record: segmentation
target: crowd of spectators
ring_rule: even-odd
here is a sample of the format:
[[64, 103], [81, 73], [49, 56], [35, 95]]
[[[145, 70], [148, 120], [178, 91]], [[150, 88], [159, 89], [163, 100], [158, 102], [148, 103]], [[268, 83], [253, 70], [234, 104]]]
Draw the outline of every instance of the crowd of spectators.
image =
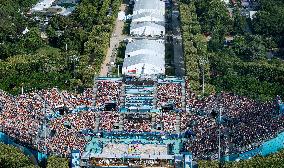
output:
[[150, 132], [152, 128], [152, 116], [150, 114], [144, 113], [132, 113], [124, 115], [123, 120], [124, 118], [123, 126], [124, 130], [128, 132]]
[[51, 88], [53, 89], [43, 90], [38, 91], [38, 93], [47, 103], [50, 107], [52, 109], [56, 109], [56, 108], [65, 106], [71, 109], [72, 107], [71, 108], [69, 101], [68, 103], [60, 93], [57, 88]]
[[182, 87], [180, 83], [159, 83], [157, 87], [157, 107], [162, 107], [160, 106], [166, 105], [170, 103], [173, 103], [177, 109], [182, 108]]
[[100, 130], [109, 131], [113, 131], [114, 127], [114, 124], [119, 122], [119, 117], [120, 117], [119, 113], [115, 112], [109, 112], [105, 111], [100, 113], [100, 121], [99, 126]]
[[121, 88], [122, 84], [121, 81], [98, 81], [97, 84], [97, 89], [96, 102], [96, 106], [100, 107], [104, 105], [104, 103], [113, 102], [119, 103], [119, 100], [121, 92]]
[[92, 88], [88, 88], [81, 94], [73, 94], [67, 91], [62, 91], [62, 95], [63, 95], [65, 100], [67, 100], [68, 104], [72, 105], [72, 108], [76, 108], [78, 106], [85, 106], [89, 107], [93, 106], [93, 104], [95, 100], [95, 95]]
[[[132, 116], [116, 112], [103, 112], [83, 111], [75, 113], [70, 113], [77, 106], [85, 105], [91, 107], [95, 105], [101, 106], [106, 102], [119, 100], [122, 82], [99, 81], [97, 85], [97, 95], [94, 94], [92, 89], [87, 89], [81, 94], [72, 95], [66, 91], [61, 92], [57, 89], [52, 89], [37, 91], [19, 95], [15, 97], [0, 90], [0, 125], [1, 131], [13, 138], [17, 139], [26, 144], [30, 144], [41, 151], [46, 151], [64, 155], [68, 155], [72, 149], [78, 149], [82, 151], [87, 143], [86, 139], [79, 133], [84, 130], [112, 131], [115, 123], [122, 124], [123, 130], [129, 132], [151, 132], [156, 125], [160, 125], [163, 131], [171, 133], [175, 133], [179, 128], [181, 132], [191, 131], [192, 135], [188, 139], [184, 146], [186, 150], [191, 150], [195, 158], [202, 159], [216, 159], [218, 150], [218, 131], [220, 130], [222, 145], [222, 152], [227, 151], [231, 153], [238, 153], [256, 146], [261, 142], [276, 136], [279, 131], [284, 130], [284, 118], [277, 113], [275, 102], [262, 103], [245, 97], [223, 92], [218, 94], [213, 94], [201, 99], [191, 91], [189, 81], [185, 82], [186, 98], [186, 111], [180, 112], [171, 111], [158, 113], [153, 119], [151, 115], [139, 115], [135, 112]], [[178, 109], [181, 105], [181, 95], [182, 85], [175, 83], [164, 83], [157, 86], [157, 101], [158, 105], [162, 105], [170, 100], [175, 102]], [[45, 121], [45, 115], [55, 113], [58, 107], [66, 106], [69, 112], [57, 118]], [[42, 134], [42, 129], [48, 133], [46, 139]], [[222, 117], [217, 116], [221, 113]], [[92, 103], [96, 100], [96, 104]], [[46, 123], [46, 127], [42, 126]]]
[[23, 143], [28, 144], [34, 144], [38, 133], [38, 129], [43, 120], [44, 114], [42, 111], [43, 107], [43, 103], [37, 95], [33, 92], [27, 94], [23, 94], [16, 97], [9, 95], [2, 91], [0, 91], [0, 100], [1, 104], [0, 111], [0, 127], [2, 131], [6, 133], [11, 137], [19, 140]]
[[182, 113], [181, 116], [181, 130], [191, 130], [194, 134], [194, 138], [190, 138], [186, 146], [187, 149], [193, 152], [193, 155], [199, 159], [216, 159], [218, 150], [218, 134], [220, 128], [221, 144], [222, 152], [239, 153], [250, 149], [256, 147], [265, 140], [275, 137], [279, 131], [284, 131], [284, 120], [283, 116], [279, 115], [274, 102], [261, 103], [245, 97], [223, 92], [219, 94], [213, 94], [203, 99], [199, 99], [195, 94], [190, 91], [190, 87], [187, 86], [187, 104], [188, 112]]
[[[68, 156], [71, 152], [72, 149], [77, 149], [83, 152], [85, 147], [87, 143], [86, 139], [79, 133], [83, 131], [84, 130], [95, 130], [97, 126], [95, 122], [96, 120], [96, 116], [94, 112], [88, 112], [84, 111], [79, 113], [71, 114], [64, 115], [63, 117], [59, 118], [53, 120], [48, 123], [47, 128], [49, 133], [46, 140], [47, 142], [45, 143], [45, 137], [43, 136], [40, 138], [38, 142], [40, 151], [44, 152], [45, 150], [49, 153], [59, 154], [64, 156]], [[45, 149], [45, 145], [46, 143], [47, 149], [46, 149]]]
[[[22, 94], [16, 97], [8, 94], [4, 91], [0, 91], [0, 130], [5, 133], [15, 140], [19, 141], [23, 144], [42, 151], [46, 151], [67, 156], [71, 149], [78, 149], [82, 151], [85, 144], [84, 139], [80, 138], [78, 140], [78, 131], [86, 129], [95, 129], [96, 127], [94, 113], [89, 111], [87, 112], [77, 113], [71, 114], [71, 111], [78, 105], [82, 105], [82, 104], [91, 106], [94, 96], [91, 89], [87, 89], [83, 93], [76, 96], [73, 96], [65, 91], [61, 93], [58, 89], [54, 88], [53, 89], [43, 90], [37, 91], [39, 90], [32, 91], [28, 93]], [[54, 118], [46, 121], [48, 115], [54, 115], [55, 111], [61, 106], [67, 106], [68, 108], [67, 115], [60, 116], [60, 118]], [[43, 132], [43, 127], [48, 134], [46, 142], [44, 141]], [[45, 149], [45, 144], [47, 145], [47, 149]], [[69, 106], [70, 104], [75, 106]], [[47, 122], [45, 127], [45, 122]]]
[[125, 120], [124, 123], [124, 130], [128, 132], [150, 132], [152, 127], [151, 121], [147, 120], [137, 121], [129, 120]]
[[172, 133], [178, 130], [176, 130], [177, 121], [178, 123], [177, 118], [178, 114], [173, 112], [164, 112], [158, 115], [156, 115], [156, 120], [155, 118], [156, 123], [159, 123], [162, 127], [163, 129], [162, 130], [166, 132]]

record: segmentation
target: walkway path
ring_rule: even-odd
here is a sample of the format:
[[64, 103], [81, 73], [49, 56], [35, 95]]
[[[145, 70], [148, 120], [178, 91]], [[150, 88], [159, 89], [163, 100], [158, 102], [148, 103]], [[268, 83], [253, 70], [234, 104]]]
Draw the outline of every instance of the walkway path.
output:
[[[119, 48], [119, 43], [125, 39], [125, 37], [123, 34], [124, 21], [121, 21], [117, 19], [116, 21], [114, 30], [110, 40], [110, 46], [108, 49], [106, 57], [102, 65], [101, 69], [100, 76], [107, 76], [109, 72], [111, 69], [110, 63], [113, 62], [115, 62], [115, 59], [118, 46]], [[126, 8], [127, 4], [123, 3], [120, 7], [120, 11], [122, 11], [126, 12]]]

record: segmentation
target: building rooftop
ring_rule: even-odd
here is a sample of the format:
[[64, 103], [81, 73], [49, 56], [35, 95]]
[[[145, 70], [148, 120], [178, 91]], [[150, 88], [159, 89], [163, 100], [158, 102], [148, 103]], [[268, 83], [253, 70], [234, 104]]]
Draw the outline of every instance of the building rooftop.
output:
[[126, 51], [125, 50], [126, 57], [129, 54], [139, 50], [149, 50], [154, 52], [146, 52], [149, 53], [153, 53], [160, 54], [157, 56], [165, 58], [164, 57], [165, 49], [164, 41], [162, 40], [151, 40], [144, 39], [140, 40], [137, 40], [133, 42], [127, 44]]

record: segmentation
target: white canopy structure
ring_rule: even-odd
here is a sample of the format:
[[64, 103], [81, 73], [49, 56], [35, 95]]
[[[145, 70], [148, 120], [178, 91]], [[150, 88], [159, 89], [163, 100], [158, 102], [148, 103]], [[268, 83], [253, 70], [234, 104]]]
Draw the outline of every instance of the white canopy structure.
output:
[[162, 25], [151, 22], [141, 22], [143, 23], [136, 22], [132, 22], [130, 28], [130, 34], [136, 36], [153, 36], [151, 37], [158, 36], [164, 36], [165, 34], [165, 27]]
[[165, 72], [165, 48], [164, 44], [162, 40], [149, 40], [145, 39], [143, 40], [138, 40], [128, 44], [126, 48], [126, 52], [122, 69], [122, 73], [126, 75], [133, 75], [138, 76], [143, 75], [147, 76], [149, 75], [164, 74]]
[[163, 23], [165, 22], [165, 18], [164, 15], [162, 15], [154, 13], [148, 12], [143, 12], [145, 13], [140, 13], [132, 16], [132, 22], [157, 22], [155, 23], [159, 22], [163, 22]]
[[136, 55], [143, 54], [155, 55], [158, 57], [164, 58], [165, 48], [164, 41], [162, 40], [154, 40], [140, 39], [142, 40], [137, 40], [133, 42], [129, 43], [128, 44], [126, 48], [125, 54], [125, 58], [131, 57]]
[[165, 3], [164, 1], [156, 0], [135, 0], [135, 3], [133, 11], [132, 22], [165, 22]]
[[[164, 40], [155, 40], [143, 39], [141, 40], [137, 40], [128, 44], [126, 47], [125, 57], [122, 69], [122, 73], [126, 75], [145, 76], [149, 76], [161, 74], [165, 74], [165, 47]], [[165, 34], [165, 2], [162, 0], [133, 0], [135, 1], [132, 18], [132, 22], [130, 26], [130, 34], [134, 36], [153, 36], [151, 37], [164, 36]]]
[[160, 0], [135, 0], [135, 6], [134, 4], [133, 14], [135, 15], [141, 13], [147, 12], [154, 13], [162, 15], [165, 15], [165, 2]]

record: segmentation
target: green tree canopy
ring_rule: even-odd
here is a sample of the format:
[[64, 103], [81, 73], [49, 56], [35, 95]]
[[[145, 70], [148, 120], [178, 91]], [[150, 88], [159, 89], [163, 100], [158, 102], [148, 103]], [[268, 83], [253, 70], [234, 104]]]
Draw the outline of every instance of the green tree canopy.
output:
[[69, 162], [67, 158], [62, 158], [55, 156], [49, 156], [47, 162], [47, 168], [69, 168]]
[[34, 167], [30, 159], [22, 153], [19, 149], [12, 146], [7, 145], [0, 143], [0, 167], [9, 168], [27, 167]]
[[[225, 168], [265, 168], [269, 167], [274, 168], [280, 168], [284, 167], [284, 150], [282, 150], [278, 152], [270, 155], [266, 157], [257, 156], [252, 158], [252, 159], [240, 161], [238, 162], [227, 162], [222, 166]], [[217, 161], [199, 161], [198, 163], [198, 167], [203, 168], [218, 168], [219, 166]]]

